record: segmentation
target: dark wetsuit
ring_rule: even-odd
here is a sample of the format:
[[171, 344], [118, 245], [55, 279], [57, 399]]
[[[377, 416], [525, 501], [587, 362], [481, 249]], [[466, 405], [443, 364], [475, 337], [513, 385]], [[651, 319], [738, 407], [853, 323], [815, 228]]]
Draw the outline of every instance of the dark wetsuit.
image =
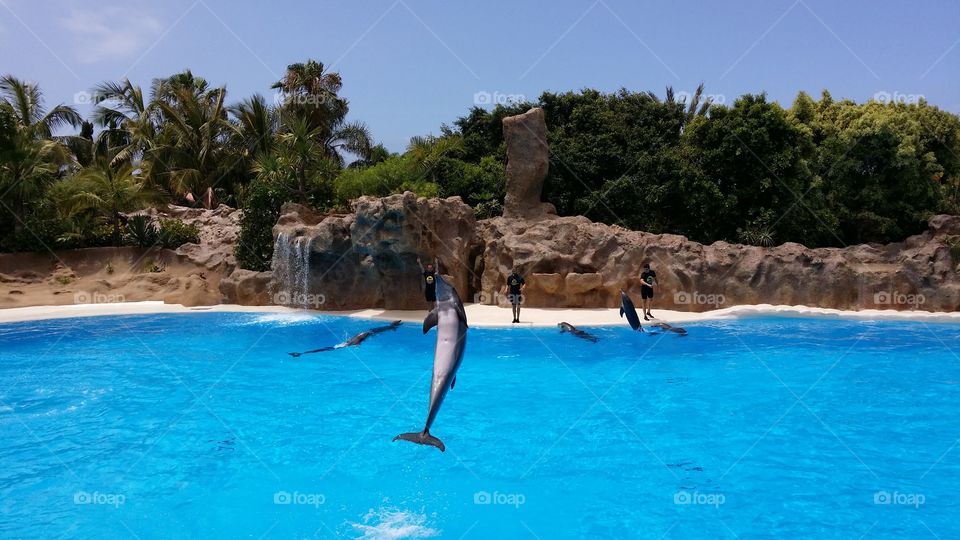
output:
[[425, 298], [427, 302], [436, 302], [436, 293], [435, 272], [425, 270], [423, 273], [424, 289]]
[[641, 299], [652, 299], [654, 296], [654, 290], [653, 285], [656, 279], [656, 273], [652, 270], [644, 270], [641, 274], [641, 281], [652, 286], [641, 286]]
[[524, 278], [513, 272], [507, 279], [510, 300], [513, 305], [519, 305], [522, 301], [522, 295], [521, 288], [525, 283]]

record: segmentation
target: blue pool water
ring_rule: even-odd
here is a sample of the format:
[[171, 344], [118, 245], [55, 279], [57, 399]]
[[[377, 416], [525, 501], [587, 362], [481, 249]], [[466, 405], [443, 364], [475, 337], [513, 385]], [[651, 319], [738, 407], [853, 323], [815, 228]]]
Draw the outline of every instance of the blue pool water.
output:
[[293, 359], [285, 353], [327, 346], [382, 323], [336, 317], [225, 313], [86, 318], [0, 325], [0, 537], [163, 538], [198, 537], [249, 538], [510, 538], [959, 537], [960, 533], [960, 358], [960, 325], [766, 318], [688, 325], [689, 337], [636, 335], [624, 327], [589, 329], [601, 338], [596, 345], [547, 328], [471, 329], [464, 364], [432, 431], [446, 443], [447, 452], [391, 440], [397, 433], [420, 429], [425, 415], [435, 333], [424, 337], [416, 323], [370, 338], [362, 346]]

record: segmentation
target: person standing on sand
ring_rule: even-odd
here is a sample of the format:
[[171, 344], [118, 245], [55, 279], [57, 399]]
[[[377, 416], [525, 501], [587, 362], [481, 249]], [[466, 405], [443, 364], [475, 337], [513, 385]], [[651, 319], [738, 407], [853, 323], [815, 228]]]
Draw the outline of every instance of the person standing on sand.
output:
[[641, 292], [642, 308], [644, 319], [648, 321], [654, 318], [650, 310], [655, 291], [654, 287], [658, 285], [656, 274], [650, 267], [650, 263], [644, 263], [641, 275]]
[[523, 300], [523, 291], [525, 287], [525, 279], [520, 275], [518, 267], [514, 267], [511, 274], [507, 277], [505, 291], [507, 292], [511, 302], [513, 315], [513, 323], [519, 323], [520, 306]]
[[428, 263], [425, 269], [419, 257], [416, 259], [422, 273], [422, 280], [421, 285], [424, 293], [425, 299], [428, 303], [436, 303], [436, 289], [435, 278], [436, 276], [434, 267], [432, 263]]

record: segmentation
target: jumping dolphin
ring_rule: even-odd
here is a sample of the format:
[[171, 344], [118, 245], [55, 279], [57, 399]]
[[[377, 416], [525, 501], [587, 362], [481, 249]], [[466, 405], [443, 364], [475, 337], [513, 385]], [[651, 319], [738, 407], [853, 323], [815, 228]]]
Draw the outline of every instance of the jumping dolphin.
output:
[[662, 322], [657, 322], [651, 325], [664, 331], [667, 331], [675, 333], [682, 337], [687, 335], [687, 331], [683, 328], [679, 327], [675, 327], [669, 324]]
[[620, 315], [622, 319], [626, 315], [627, 320], [633, 330], [638, 330], [644, 332], [633, 303], [627, 294], [621, 289], [620, 294], [621, 302]]
[[330, 346], [301, 353], [297, 352], [287, 353], [295, 358], [304, 354], [308, 354], [320, 352], [325, 352], [347, 347], [360, 345], [365, 340], [371, 336], [389, 330], [394, 330], [400, 326], [403, 322], [396, 320], [389, 325], [374, 328], [356, 335], [349, 340], [341, 343], [334, 346]]
[[404, 440], [423, 445], [435, 446], [441, 451], [445, 451], [445, 446], [441, 440], [431, 435], [429, 430], [437, 415], [447, 393], [455, 384], [457, 371], [461, 364], [466, 343], [466, 335], [468, 327], [465, 311], [456, 290], [442, 278], [438, 272], [436, 276], [436, 306], [426, 317], [423, 324], [423, 331], [425, 335], [431, 327], [437, 326], [437, 336], [435, 349], [433, 373], [427, 419], [422, 431], [405, 433], [396, 436], [393, 440]]
[[578, 329], [572, 325], [566, 322], [557, 323], [562, 333], [568, 332], [577, 337], [596, 343], [598, 340], [598, 338], [582, 330]]

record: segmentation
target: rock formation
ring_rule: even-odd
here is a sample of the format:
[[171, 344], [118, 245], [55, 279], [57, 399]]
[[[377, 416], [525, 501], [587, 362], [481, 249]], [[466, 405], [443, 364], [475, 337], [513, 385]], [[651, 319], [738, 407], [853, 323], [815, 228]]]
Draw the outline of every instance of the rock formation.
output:
[[535, 219], [547, 213], [556, 213], [551, 205], [542, 203], [540, 199], [544, 181], [547, 176], [549, 168], [549, 153], [547, 143], [547, 134], [544, 111], [540, 108], [533, 108], [526, 113], [503, 119], [503, 134], [507, 146], [506, 187], [503, 216], [509, 219]]
[[[475, 223], [472, 210], [458, 199], [420, 199], [410, 192], [380, 199], [367, 197], [355, 201], [352, 215], [318, 216], [300, 205], [287, 204], [275, 232], [279, 239], [273, 279], [274, 294], [285, 291], [284, 303], [331, 310], [370, 307], [417, 310], [426, 307], [420, 292], [416, 256], [435, 254], [465, 301], [506, 304], [506, 299], [498, 294], [510, 269], [516, 265], [527, 277], [527, 305], [533, 307], [616, 307], [620, 288], [638, 297], [642, 264], [650, 261], [660, 280], [656, 306], [681, 311], [702, 311], [734, 305], [762, 303], [804, 305], [843, 309], [877, 308], [952, 311], [960, 308], [960, 275], [949, 242], [960, 239], [960, 217], [934, 216], [928, 231], [897, 244], [811, 249], [792, 242], [768, 249], [719, 242], [706, 246], [677, 235], [644, 233], [592, 222], [586, 218], [543, 215], [533, 221], [499, 217]], [[324, 295], [323, 306], [311, 306], [291, 296]], [[261, 284], [265, 276], [255, 275]]]
[[236, 264], [233, 252], [239, 227], [239, 211], [223, 205], [210, 210], [171, 206], [165, 209], [143, 212], [155, 218], [177, 218], [197, 226], [200, 232], [200, 243], [186, 244], [174, 250], [158, 248], [108, 247], [28, 253], [0, 254], [0, 307], [16, 307], [30, 305], [51, 305], [159, 300], [191, 306], [218, 304], [223, 299], [220, 290], [221, 278], [233, 271]]
[[616, 307], [620, 287], [638, 297], [640, 291], [639, 276], [644, 262], [650, 262], [658, 277], [657, 307], [683, 311], [702, 311], [734, 305], [763, 303], [801, 305], [843, 309], [921, 309], [935, 311], [954, 311], [960, 307], [960, 266], [951, 253], [949, 242], [960, 238], [960, 217], [936, 216], [930, 220], [929, 231], [895, 244], [812, 249], [791, 242], [769, 249], [720, 242], [705, 246], [677, 235], [644, 233], [596, 223], [582, 217], [556, 217], [529, 223], [497, 218], [478, 223], [478, 243], [483, 244], [481, 288], [488, 303], [506, 301], [494, 295], [511, 267], [518, 265], [527, 276], [527, 305], [534, 307]]
[[390, 309], [422, 309], [427, 307], [420, 286], [420, 273], [416, 258], [421, 257], [424, 265], [434, 258], [439, 259], [441, 271], [462, 294], [469, 289], [469, 250], [474, 241], [475, 221], [473, 210], [458, 197], [443, 199], [425, 199], [408, 192], [383, 198], [363, 197], [352, 202], [353, 213], [346, 215], [320, 215], [300, 205], [288, 204], [283, 207], [280, 220], [274, 230], [276, 245], [274, 257], [272, 291], [285, 304], [332, 310], [376, 307]]

